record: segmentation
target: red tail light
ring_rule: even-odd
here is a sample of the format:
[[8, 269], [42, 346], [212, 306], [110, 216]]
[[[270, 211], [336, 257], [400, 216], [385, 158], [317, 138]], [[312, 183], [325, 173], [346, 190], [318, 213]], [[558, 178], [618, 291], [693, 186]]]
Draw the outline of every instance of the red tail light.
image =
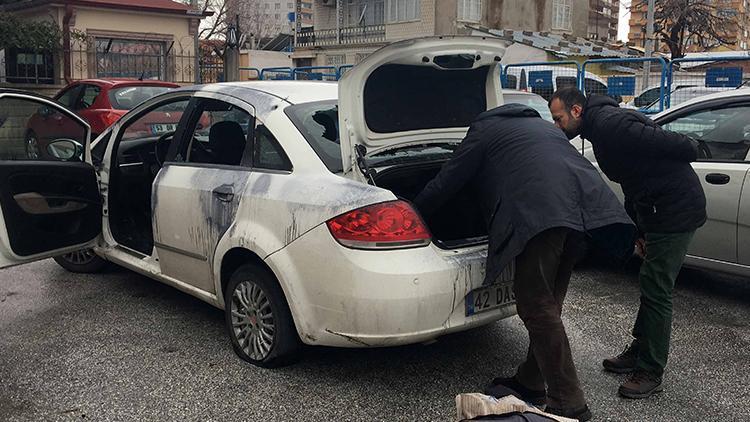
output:
[[400, 200], [376, 204], [355, 210], [329, 220], [327, 225], [334, 238], [344, 246], [361, 249], [389, 249], [422, 246], [429, 244], [431, 240], [430, 232], [420, 217], [409, 203]]

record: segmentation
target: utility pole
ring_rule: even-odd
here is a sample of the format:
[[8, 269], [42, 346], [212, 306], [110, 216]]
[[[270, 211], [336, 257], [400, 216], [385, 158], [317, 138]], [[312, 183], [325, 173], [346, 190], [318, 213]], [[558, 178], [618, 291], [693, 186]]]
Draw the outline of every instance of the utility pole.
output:
[[[199, 18], [197, 24], [195, 24], [194, 45], [193, 53], [194, 55], [194, 61], [193, 65], [194, 69], [194, 80], [195, 84], [201, 84], [200, 54], [200, 42], [199, 38], [200, 30], [200, 24], [201, 20]], [[190, 2], [191, 8], [194, 13], [199, 13], [200, 11], [198, 3], [198, 0], [191, 0]]]
[[[652, 57], [654, 53], [654, 36], [655, 4], [655, 0], [649, 0], [648, 3], [646, 32], [646, 40], [645, 57], [648, 58]], [[644, 62], [644, 75], [643, 90], [649, 86], [650, 78], [650, 62]]]
[[227, 0], [227, 24], [226, 45], [224, 61], [224, 75], [227, 82], [240, 80], [240, 40], [239, 15], [240, 9], [238, 0]]

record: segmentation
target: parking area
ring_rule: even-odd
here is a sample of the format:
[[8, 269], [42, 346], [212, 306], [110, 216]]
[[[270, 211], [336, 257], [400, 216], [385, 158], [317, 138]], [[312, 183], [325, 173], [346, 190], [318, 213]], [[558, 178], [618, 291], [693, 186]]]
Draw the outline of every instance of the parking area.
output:
[[[450, 420], [455, 416], [454, 397], [458, 393], [478, 391], [493, 376], [511, 373], [526, 351], [526, 333], [517, 317], [469, 332], [448, 336], [428, 345], [368, 350], [309, 348], [300, 364], [269, 371], [243, 363], [234, 355], [224, 330], [222, 312], [188, 295], [118, 267], [97, 275], [71, 275], [50, 260], [4, 271], [0, 285], [0, 414], [4, 420], [345, 420], [417, 421]], [[750, 341], [750, 281], [694, 271], [683, 272], [676, 290], [672, 352], [663, 394], [648, 400], [630, 401], [617, 397], [615, 390], [624, 377], [602, 373], [599, 360], [624, 348], [639, 300], [635, 272], [586, 265], [575, 272], [565, 311], [565, 320], [578, 369], [596, 421], [748, 420]]]

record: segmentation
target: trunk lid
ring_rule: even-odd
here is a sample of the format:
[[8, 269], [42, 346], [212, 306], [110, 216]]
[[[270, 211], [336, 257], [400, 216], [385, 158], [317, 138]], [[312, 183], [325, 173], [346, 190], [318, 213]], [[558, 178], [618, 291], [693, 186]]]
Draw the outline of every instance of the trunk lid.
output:
[[384, 47], [347, 72], [339, 83], [339, 122], [344, 173], [349, 172], [366, 155], [413, 144], [438, 143], [451, 140], [460, 141], [464, 136], [472, 120], [483, 111], [502, 105], [502, 91], [500, 83], [500, 62], [505, 52], [506, 43], [496, 38], [465, 36], [446, 37], [442, 36], [401, 41]]

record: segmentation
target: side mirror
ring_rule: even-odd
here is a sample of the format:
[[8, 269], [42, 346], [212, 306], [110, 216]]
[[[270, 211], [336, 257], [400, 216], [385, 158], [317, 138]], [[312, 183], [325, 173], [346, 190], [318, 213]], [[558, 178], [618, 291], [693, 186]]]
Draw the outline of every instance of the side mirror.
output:
[[62, 161], [83, 161], [83, 155], [84, 147], [76, 141], [69, 139], [58, 139], [49, 143], [47, 147], [47, 153], [52, 157]]

